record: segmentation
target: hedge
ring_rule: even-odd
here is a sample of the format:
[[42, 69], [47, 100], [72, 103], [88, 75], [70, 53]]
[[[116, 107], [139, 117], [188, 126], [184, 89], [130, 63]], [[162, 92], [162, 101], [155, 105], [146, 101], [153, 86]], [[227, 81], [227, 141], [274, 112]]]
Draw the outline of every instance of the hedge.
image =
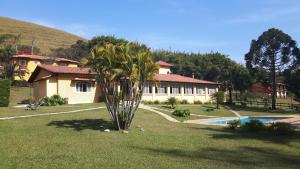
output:
[[9, 103], [10, 93], [10, 80], [1, 80], [0, 78], [0, 107], [8, 107]]

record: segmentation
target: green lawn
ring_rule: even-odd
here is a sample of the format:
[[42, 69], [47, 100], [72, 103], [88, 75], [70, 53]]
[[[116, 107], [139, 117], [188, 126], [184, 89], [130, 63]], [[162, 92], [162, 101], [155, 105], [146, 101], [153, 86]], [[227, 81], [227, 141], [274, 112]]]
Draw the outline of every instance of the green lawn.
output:
[[[116, 169], [121, 168], [183, 168], [299, 168], [300, 164], [300, 136], [287, 137], [256, 133], [244, 133], [237, 131], [234, 132], [220, 127], [169, 122], [157, 114], [143, 110], [139, 111], [134, 119], [133, 124], [128, 134], [125, 134], [115, 131], [108, 133], [100, 131], [110, 125], [109, 117], [105, 109], [101, 109], [79, 113], [38, 117], [0, 121], [0, 169], [13, 168], [35, 168], [39, 169], [48, 168], [69, 168], [73, 169], [92, 168], [112, 168]], [[11, 108], [12, 113], [18, 114], [22, 110]], [[146, 131], [142, 132], [136, 126], [141, 125]], [[9, 109], [0, 108], [1, 113]], [[96, 105], [81, 105], [80, 107], [89, 106], [93, 107]], [[61, 108], [64, 112], [67, 107], [54, 107]]]
[[300, 113], [299, 111], [283, 110], [277, 109], [279, 110], [269, 110], [264, 108], [254, 107], [250, 107], [234, 106], [230, 106], [232, 109], [236, 111], [240, 114], [244, 116], [264, 116], [281, 115], [300, 115]]

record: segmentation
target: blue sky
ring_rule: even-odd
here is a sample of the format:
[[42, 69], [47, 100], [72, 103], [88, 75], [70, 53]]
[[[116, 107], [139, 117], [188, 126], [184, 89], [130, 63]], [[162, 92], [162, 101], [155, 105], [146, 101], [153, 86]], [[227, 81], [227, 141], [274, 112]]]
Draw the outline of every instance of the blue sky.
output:
[[61, 29], [89, 39], [90, 38], [97, 35], [113, 35], [130, 40], [134, 40], [148, 45], [153, 49], [168, 49], [179, 51], [207, 53], [213, 51], [223, 53], [240, 63], [243, 63], [244, 54], [248, 51], [251, 39], [258, 37], [261, 33], [269, 28], [274, 27], [281, 29], [290, 35], [299, 42], [300, 38], [300, 1], [294, 0], [253, 0], [249, 1], [243, 0], [141, 0], [68, 0], [51, 0], [47, 1], [35, 0], [0, 0], [0, 15], [4, 16], [28, 21], [43, 25]]

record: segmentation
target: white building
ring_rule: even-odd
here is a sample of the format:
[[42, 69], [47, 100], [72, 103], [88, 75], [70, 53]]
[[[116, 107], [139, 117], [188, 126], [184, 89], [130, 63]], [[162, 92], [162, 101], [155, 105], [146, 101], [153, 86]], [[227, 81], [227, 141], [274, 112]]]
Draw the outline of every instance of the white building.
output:
[[156, 84], [150, 81], [145, 85], [142, 100], [147, 101], [156, 101], [154, 100], [162, 101], [166, 101], [170, 97], [174, 97], [180, 100], [186, 100], [191, 103], [195, 101], [200, 101], [204, 103], [211, 101], [211, 95], [218, 91], [219, 83], [208, 81], [196, 79], [192, 77], [188, 77], [170, 73], [172, 65], [162, 61], [159, 61], [155, 63], [160, 66], [158, 74], [155, 75], [157, 82]]

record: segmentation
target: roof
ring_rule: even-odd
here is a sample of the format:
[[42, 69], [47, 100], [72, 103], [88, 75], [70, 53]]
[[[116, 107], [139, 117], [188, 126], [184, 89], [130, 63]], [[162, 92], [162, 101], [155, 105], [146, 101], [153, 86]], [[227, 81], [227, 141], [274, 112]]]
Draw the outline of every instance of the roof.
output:
[[44, 60], [49, 59], [49, 57], [37, 55], [30, 55], [22, 54], [20, 55], [16, 55], [11, 58], [25, 58], [37, 60]]
[[60, 66], [44, 65], [40, 65], [36, 66], [39, 67], [52, 73], [56, 73], [71, 74], [96, 74], [92, 72], [91, 72], [90, 68], [76, 67]]
[[271, 94], [272, 92], [272, 90], [265, 86], [261, 83], [256, 83], [252, 85], [250, 89], [252, 92], [256, 92], [261, 93]]
[[[41, 70], [45, 70], [51, 73], [56, 74], [69, 74], [86, 75], [94, 75], [97, 73], [91, 72], [90, 68], [74, 67], [61, 66], [43, 65], [37, 65], [36, 69], [34, 71], [30, 77], [28, 81], [29, 82], [34, 82], [34, 81], [36, 77], [40, 71]], [[89, 78], [88, 76], [87, 78]]]
[[209, 81], [196, 79], [189, 77], [179, 75], [175, 74], [156, 74], [155, 76], [156, 80], [161, 81], [171, 82], [188, 83], [206, 84], [216, 84], [216, 85], [220, 83]]
[[160, 66], [171, 67], [173, 67], [173, 65], [160, 60], [154, 63], [158, 65]]
[[[46, 60], [51, 59], [51, 57], [36, 55], [20, 54], [22, 55], [15, 55], [11, 58], [24, 58], [36, 60]], [[69, 62], [74, 63], [78, 63], [80, 62], [64, 58], [59, 57], [54, 59], [56, 60], [54, 61], [61, 62]]]

